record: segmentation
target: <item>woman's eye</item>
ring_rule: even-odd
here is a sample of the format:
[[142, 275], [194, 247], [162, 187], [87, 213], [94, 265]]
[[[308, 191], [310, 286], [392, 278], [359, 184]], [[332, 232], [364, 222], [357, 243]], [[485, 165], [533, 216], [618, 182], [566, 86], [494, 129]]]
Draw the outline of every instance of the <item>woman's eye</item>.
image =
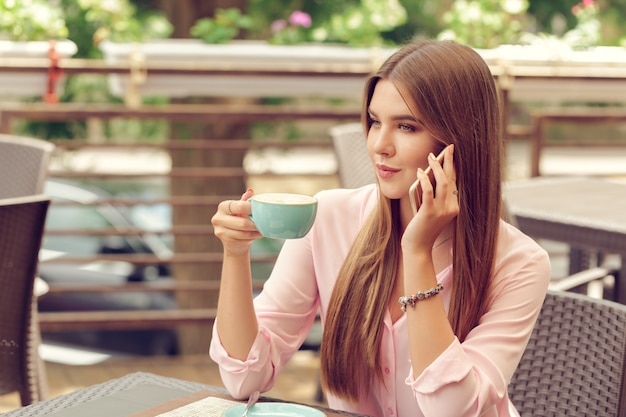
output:
[[405, 124], [401, 124], [400, 126], [399, 124], [399, 129], [406, 132], [412, 132], [416, 130], [413, 126]]
[[375, 119], [371, 118], [370, 119], [370, 125], [373, 126], [380, 126], [381, 122]]

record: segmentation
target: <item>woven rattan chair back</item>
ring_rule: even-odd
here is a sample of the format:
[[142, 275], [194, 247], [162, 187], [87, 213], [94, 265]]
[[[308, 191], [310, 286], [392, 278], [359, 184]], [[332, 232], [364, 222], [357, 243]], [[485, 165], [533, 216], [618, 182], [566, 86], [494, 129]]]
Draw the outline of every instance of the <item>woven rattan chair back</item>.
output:
[[374, 170], [371, 161], [367, 152], [366, 141], [363, 129], [363, 125], [359, 123], [349, 123], [332, 127], [329, 132], [332, 139], [334, 149], [338, 164], [339, 179], [341, 187], [346, 188], [357, 188], [361, 186], [373, 183], [376, 181]]
[[[52, 143], [33, 138], [4, 134], [0, 134], [0, 199], [4, 199], [35, 195], [43, 192], [45, 182], [47, 178], [50, 159], [55, 147]], [[40, 399], [46, 396], [47, 388], [47, 379], [44, 365], [39, 356], [38, 349], [41, 337], [37, 318], [37, 310], [36, 297], [32, 299], [32, 314], [34, 318], [30, 324], [30, 345], [28, 364], [32, 371], [31, 376], [38, 385], [36, 393]], [[27, 397], [22, 396], [22, 402]]]
[[23, 406], [42, 399], [42, 389], [43, 385], [39, 357], [36, 351], [39, 345], [38, 340], [34, 340], [38, 335], [31, 331], [35, 308], [33, 290], [45, 221], [50, 200], [48, 196], [39, 194], [8, 199], [0, 199], [0, 394], [19, 392]]
[[10, 135], [0, 135], [0, 198], [10, 198], [42, 193], [45, 181], [47, 177], [50, 157], [55, 147], [52, 143], [37, 139]]
[[535, 416], [617, 417], [626, 415], [624, 378], [626, 351], [626, 306], [611, 301], [596, 299], [578, 293], [549, 291], [527, 348], [509, 387], [509, 395], [522, 417]]

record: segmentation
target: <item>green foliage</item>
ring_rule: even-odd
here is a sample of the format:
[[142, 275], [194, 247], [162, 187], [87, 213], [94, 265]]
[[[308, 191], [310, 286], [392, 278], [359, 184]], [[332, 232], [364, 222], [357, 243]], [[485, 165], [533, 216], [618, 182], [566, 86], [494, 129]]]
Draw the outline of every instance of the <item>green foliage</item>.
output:
[[401, 3], [408, 12], [406, 22], [390, 31], [386, 32], [382, 34], [385, 39], [396, 44], [402, 44], [414, 38], [433, 38], [444, 29], [443, 22], [441, 17], [446, 9], [445, 2], [438, 0], [401, 0]]
[[311, 17], [308, 13], [298, 10], [292, 12], [287, 20], [283, 19], [279, 19], [272, 22], [271, 28], [272, 36], [269, 40], [270, 43], [275, 44], [296, 44], [306, 42], [310, 40], [310, 29], [312, 25], [312, 21]]
[[139, 41], [147, 39], [168, 37], [173, 29], [168, 20], [156, 10], [138, 9], [128, 0], [1, 0], [0, 5], [0, 37], [18, 41], [27, 41], [57, 39], [69, 39], [75, 42], [78, 47], [77, 57], [100, 57], [96, 44], [104, 39], [119, 41]]
[[248, 0], [247, 13], [253, 20], [253, 29], [249, 34], [251, 38], [262, 40], [269, 39], [273, 36], [272, 29], [272, 23], [281, 19], [286, 20], [292, 12], [298, 10], [308, 14], [314, 27], [327, 19], [334, 14], [343, 12], [347, 7], [351, 7], [359, 4], [359, 0], [310, 1], [300, 0]]
[[63, 13], [59, 7], [58, 2], [53, 0], [2, 0], [0, 3], [0, 37], [16, 41], [35, 41], [67, 38], [69, 32], [65, 24]]
[[407, 18], [407, 12], [398, 0], [364, 0], [358, 5], [348, 7], [340, 13], [335, 13], [328, 19], [312, 30], [312, 40], [322, 42], [339, 42], [354, 46], [373, 46], [385, 43], [382, 33], [390, 31], [406, 22]]
[[[0, 34], [12, 40], [45, 40], [53, 38], [67, 38], [75, 42], [78, 48], [76, 57], [85, 58], [98, 58], [102, 56], [96, 44], [105, 39], [117, 41], [139, 41], [147, 39], [168, 37], [172, 31], [172, 26], [162, 14], [155, 10], [136, 7], [130, 0], [0, 0]], [[67, 77], [60, 102], [109, 103], [122, 102], [109, 94], [105, 75], [76, 75]], [[19, 132], [44, 139], [86, 137], [88, 129], [83, 121], [74, 122], [25, 122], [16, 127]], [[138, 123], [130, 121], [119, 130], [129, 135], [139, 130], [140, 137], [147, 133], [153, 136], [162, 127], [146, 122]], [[108, 123], [104, 133], [109, 133], [114, 124]]]
[[445, 13], [444, 19], [447, 29], [440, 34], [438, 38], [453, 39], [477, 48], [492, 48], [502, 44], [513, 44], [518, 42], [528, 22], [528, 17], [526, 13], [528, 6], [528, 0], [456, 0], [449, 11]]
[[[385, 43], [385, 34], [403, 24], [407, 21], [407, 12], [399, 0], [339, 0], [323, 2], [319, 1], [287, 0], [282, 1], [270, 0], [248, 0], [248, 14], [254, 20], [249, 35], [252, 39], [264, 39], [275, 44], [293, 44], [307, 42], [328, 42], [348, 44], [354, 46], [373, 46]], [[305, 20], [293, 19], [297, 16], [299, 18], [306, 18], [310, 23]]]
[[561, 44], [567, 48], [580, 49], [584, 49], [601, 44], [602, 40], [601, 25], [599, 17], [599, 9], [594, 0], [583, 0], [579, 3], [574, 5], [571, 9], [570, 14], [574, 19], [575, 25], [564, 33], [558, 34], [541, 32], [537, 34], [531, 33], [526, 34], [522, 40], [526, 43], [543, 43], [550, 42], [554, 44]]
[[[586, 48], [598, 45], [613, 45], [626, 44], [625, 29], [623, 22], [626, 17], [626, 0], [460, 0], [456, 0], [450, 10], [444, 17], [447, 28], [439, 37], [454, 38], [476, 47], [485, 48], [494, 47], [501, 44], [557, 42], [572, 48]], [[524, 5], [522, 14], [512, 12], [511, 5], [516, 9], [519, 4]]]
[[575, 16], [577, 23], [575, 27], [564, 34], [563, 40], [571, 46], [577, 48], [585, 48], [599, 44], [601, 39], [601, 31], [600, 22], [598, 14], [599, 10], [597, 5], [591, 0], [584, 0], [572, 8], [572, 14]]
[[559, 36], [575, 26], [577, 22], [575, 17], [571, 12], [571, 8], [576, 0], [553, 0], [549, 1], [541, 0], [529, 0], [529, 4], [528, 13], [533, 16], [536, 24], [536, 31], [541, 32], [551, 33]]
[[97, 47], [98, 43], [105, 39], [121, 42], [141, 41], [151, 39], [165, 38], [172, 34], [173, 28], [170, 22], [158, 11], [151, 9], [139, 9], [129, 0], [61, 0], [70, 34], [70, 39], [76, 43], [79, 51], [77, 56], [93, 58], [101, 56]]
[[248, 16], [243, 15], [238, 8], [230, 8], [226, 9], [216, 9], [214, 18], [202, 18], [196, 21], [195, 25], [190, 30], [190, 36], [201, 39], [207, 43], [226, 43], [239, 35], [242, 29], [250, 29], [252, 26], [252, 19]]

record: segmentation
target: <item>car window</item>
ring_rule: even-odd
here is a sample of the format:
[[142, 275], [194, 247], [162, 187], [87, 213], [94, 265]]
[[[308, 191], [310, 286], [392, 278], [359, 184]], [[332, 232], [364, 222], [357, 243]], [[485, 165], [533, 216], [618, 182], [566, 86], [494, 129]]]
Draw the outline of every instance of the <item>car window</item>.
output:
[[[98, 211], [97, 207], [91, 206], [76, 206], [52, 205], [47, 213], [46, 226], [47, 230], [90, 230], [111, 228], [112, 224]], [[103, 237], [95, 236], [54, 236], [46, 235], [42, 244], [43, 248], [79, 255], [91, 255], [99, 253], [104, 244]]]

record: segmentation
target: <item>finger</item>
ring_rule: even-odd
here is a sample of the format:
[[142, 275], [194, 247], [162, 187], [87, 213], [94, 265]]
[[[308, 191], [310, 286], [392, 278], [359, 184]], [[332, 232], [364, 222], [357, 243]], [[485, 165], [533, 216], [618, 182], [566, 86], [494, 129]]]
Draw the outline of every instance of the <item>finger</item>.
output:
[[454, 144], [450, 144], [448, 148], [444, 157], [444, 162], [443, 169], [446, 176], [449, 180], [452, 194], [456, 197], [459, 195], [458, 186], [456, 182], [456, 169], [454, 163]]
[[255, 228], [247, 230], [237, 229], [230, 229], [224, 228], [221, 232], [220, 236], [223, 240], [227, 239], [233, 241], [242, 242], [255, 240], [263, 236], [258, 232], [259, 231]]
[[250, 213], [251, 215], [251, 203], [247, 201], [241, 200], [228, 200], [223, 202], [224, 206], [223, 209], [225, 214], [232, 216], [245, 217], [246, 219]]
[[456, 183], [456, 168], [454, 162], [454, 144], [451, 144], [446, 151], [443, 162], [443, 170], [447, 178], [449, 178], [451, 183]]
[[251, 233], [253, 238], [258, 232], [256, 225], [246, 216], [220, 214], [222, 215], [217, 215], [212, 218], [211, 223], [213, 224], [216, 236], [220, 237], [221, 236], [232, 238], [236, 236], [241, 239], [248, 239], [247, 234]]
[[[436, 159], [433, 153], [430, 153], [428, 159], [429, 167], [431, 168], [433, 175], [435, 179], [435, 198], [448, 192], [448, 178], [445, 173], [441, 164]], [[444, 154], [444, 160], [446, 155]]]
[[241, 200], [247, 201], [253, 194], [254, 196], [254, 191], [252, 188], [248, 188], [242, 195]]
[[422, 205], [426, 200], [433, 198], [433, 187], [429, 177], [422, 168], [418, 168], [417, 175], [419, 182], [421, 190], [421, 201]]
[[[431, 151], [428, 156], [428, 163], [434, 175], [436, 180], [438, 179], [437, 175], [437, 171], [443, 173], [442, 160], [441, 162], [437, 161], [436, 157]], [[446, 153], [445, 155], [444, 153], [444, 161], [445, 159]]]
[[218, 205], [218, 212], [224, 215], [231, 216], [238, 216], [239, 214], [238, 210], [237, 203], [240, 200], [225, 200]]

